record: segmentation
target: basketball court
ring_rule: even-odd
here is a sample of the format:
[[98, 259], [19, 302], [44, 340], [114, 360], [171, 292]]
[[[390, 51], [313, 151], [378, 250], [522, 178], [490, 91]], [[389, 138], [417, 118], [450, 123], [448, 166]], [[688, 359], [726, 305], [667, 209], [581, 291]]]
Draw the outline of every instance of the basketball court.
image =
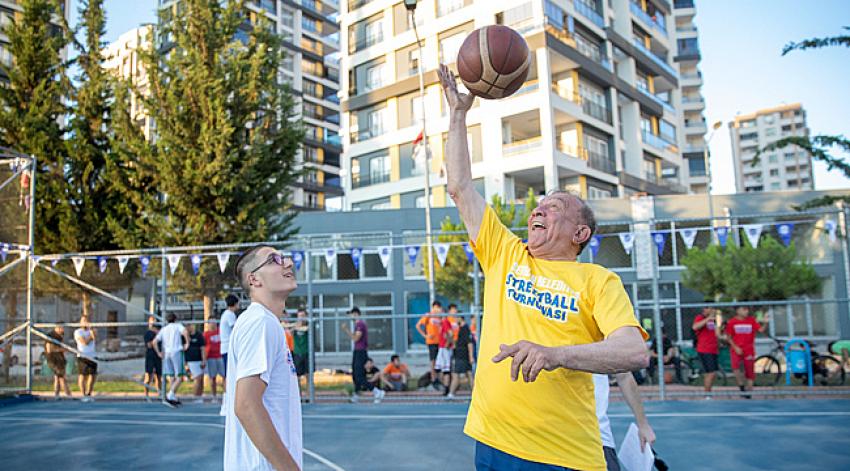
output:
[[[222, 468], [223, 424], [216, 405], [187, 405], [174, 411], [156, 403], [102, 401], [86, 404], [75, 401], [46, 402], [36, 401], [0, 407], [0, 453], [4, 458], [4, 469], [15, 470], [185, 469], [213, 470]], [[656, 451], [673, 470], [797, 470], [801, 469], [850, 470], [850, 400], [825, 399], [821, 400], [677, 401], [645, 403], [648, 416], [658, 436]], [[473, 441], [462, 433], [467, 403], [441, 404], [368, 404], [304, 405], [304, 471], [336, 470], [473, 470]], [[609, 411], [616, 440], [620, 443], [632, 418], [625, 403], [612, 403]]]

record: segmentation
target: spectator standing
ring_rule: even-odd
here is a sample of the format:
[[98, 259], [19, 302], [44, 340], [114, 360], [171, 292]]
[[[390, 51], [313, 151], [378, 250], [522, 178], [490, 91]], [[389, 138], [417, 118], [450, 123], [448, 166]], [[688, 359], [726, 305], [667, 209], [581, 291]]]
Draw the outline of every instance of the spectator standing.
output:
[[204, 374], [207, 364], [207, 352], [205, 347], [206, 343], [204, 335], [197, 331], [194, 324], [188, 324], [187, 329], [189, 336], [189, 341], [188, 346], [185, 352], [185, 356], [193, 382], [193, 391], [195, 399], [195, 403], [203, 403], [204, 378]]
[[361, 318], [361, 313], [358, 307], [354, 307], [348, 312], [355, 324], [353, 333], [346, 322], [341, 323], [342, 330], [349, 336], [354, 343], [352, 362], [352, 375], [354, 386], [354, 390], [351, 397], [352, 402], [357, 402], [359, 392], [364, 391], [372, 391], [375, 403], [380, 402], [385, 393], [381, 389], [368, 385], [367, 375], [365, 367], [368, 357], [368, 328], [365, 322]]
[[97, 375], [98, 365], [94, 359], [96, 355], [96, 330], [90, 326], [89, 320], [86, 316], [82, 316], [80, 320], [80, 327], [74, 331], [74, 337], [78, 352], [77, 365], [78, 363], [78, 383], [82, 396], [81, 402], [93, 402], [92, 394]]
[[301, 378], [308, 373], [309, 347], [309, 333], [308, 314], [305, 309], [301, 308], [296, 313], [297, 320], [292, 332], [294, 339], [293, 357], [295, 362], [297, 375]]
[[239, 310], [239, 300], [235, 295], [231, 294], [224, 299], [227, 307], [222, 314], [219, 327], [220, 331], [220, 349], [224, 366], [224, 375], [226, 378], [227, 366], [227, 357], [229, 349], [229, 342], [232, 330], [235, 324]]
[[[65, 356], [66, 349], [59, 345], [50, 342], [46, 342], [45, 347], [45, 358], [48, 365], [53, 372], [54, 386], [54, 396], [57, 400], [60, 394], [60, 390], [65, 392], [66, 397], [71, 397], [70, 389], [66, 381], [66, 368], [67, 364]], [[64, 342], [64, 325], [59, 322], [47, 336], [59, 342]]]
[[473, 387], [474, 379], [473, 371], [474, 359], [474, 349], [470, 327], [465, 321], [464, 316], [458, 316], [458, 323], [459, 326], [457, 339], [454, 347], [450, 389], [447, 399], [452, 400], [459, 386], [461, 376], [465, 375], [471, 388]]
[[220, 332], [217, 323], [211, 321], [208, 323], [207, 330], [203, 333], [206, 353], [206, 369], [205, 373], [209, 377], [213, 401], [217, 401], [217, 393], [218, 377], [221, 376], [224, 381], [224, 369], [222, 356], [220, 350]]
[[720, 323], [719, 311], [711, 308], [704, 308], [701, 313], [696, 316], [692, 325], [692, 329], [695, 333], [696, 349], [702, 365], [704, 389], [706, 399], [711, 399], [711, 391], [718, 367], [718, 339]]
[[442, 305], [440, 302], [435, 300], [432, 304], [430, 313], [422, 316], [416, 324], [416, 328], [418, 332], [425, 340], [429, 354], [431, 383], [435, 389], [439, 389], [437, 382], [437, 373], [435, 365], [439, 349], [441, 327]]
[[148, 329], [144, 335], [144, 341], [146, 349], [145, 356], [145, 370], [144, 383], [146, 384], [145, 391], [145, 397], [146, 401], [150, 401], [149, 395], [151, 383], [156, 390], [158, 395], [160, 393], [162, 373], [162, 360], [158, 355], [153, 346], [156, 336], [160, 329], [154, 316], [149, 316], [148, 321]]
[[[187, 329], [181, 323], [177, 322], [177, 315], [169, 312], [166, 317], [167, 323], [156, 335], [153, 346], [157, 354], [163, 361], [163, 374], [164, 380], [163, 387], [165, 387], [169, 376], [173, 378], [170, 388], [163, 403], [171, 407], [175, 407], [181, 403], [176, 396], [176, 392], [182, 381], [182, 375], [184, 375], [184, 353], [188, 347], [190, 341]], [[162, 348], [160, 349], [158, 341], [162, 341]]]
[[[766, 317], [766, 322], [762, 325], [750, 314], [750, 306], [740, 306], [735, 309], [735, 316], [726, 323], [725, 331], [728, 337], [731, 349], [730, 355], [731, 363], [739, 389], [743, 392], [752, 391], [755, 377], [754, 367], [755, 357], [755, 339], [757, 332], [764, 332], [770, 317]], [[752, 395], [744, 393], [743, 397], [749, 399]]]

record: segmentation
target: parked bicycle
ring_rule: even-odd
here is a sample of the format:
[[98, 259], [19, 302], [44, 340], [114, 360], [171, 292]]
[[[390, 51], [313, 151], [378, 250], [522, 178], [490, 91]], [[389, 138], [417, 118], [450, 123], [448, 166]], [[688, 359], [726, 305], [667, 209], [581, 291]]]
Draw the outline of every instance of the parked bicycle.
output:
[[[768, 385], [778, 385], [785, 377], [786, 360], [783, 341], [772, 336], [768, 336], [775, 344], [768, 354], [758, 356], [755, 361], [754, 368], [756, 375], [766, 378]], [[813, 384], [823, 386], [836, 386], [843, 385], [845, 381], [845, 372], [840, 361], [830, 355], [820, 354], [814, 350], [814, 344], [810, 342], [812, 359], [811, 367]], [[808, 384], [808, 373], [795, 373], [791, 375], [793, 383]]]

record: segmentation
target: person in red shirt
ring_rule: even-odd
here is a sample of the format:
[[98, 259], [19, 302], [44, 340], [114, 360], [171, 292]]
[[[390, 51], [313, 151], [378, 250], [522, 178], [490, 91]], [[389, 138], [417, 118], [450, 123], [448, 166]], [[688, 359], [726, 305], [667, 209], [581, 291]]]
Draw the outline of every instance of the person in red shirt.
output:
[[692, 328], [696, 336], [696, 349], [703, 367], [703, 374], [704, 390], [707, 394], [705, 399], [710, 399], [711, 395], [708, 395], [711, 391], [718, 367], [718, 339], [720, 319], [719, 309], [705, 308], [695, 317]]
[[448, 394], [450, 385], [450, 379], [452, 359], [452, 355], [454, 347], [454, 332], [452, 322], [448, 317], [443, 317], [440, 326], [440, 332], [438, 348], [438, 355], [435, 364], [435, 369], [442, 373], [441, 383], [444, 385], [444, 394]]
[[217, 391], [217, 377], [220, 376], [224, 379], [224, 366], [221, 352], [220, 350], [221, 344], [219, 328], [217, 322], [209, 322], [207, 325], [207, 330], [204, 332], [205, 346], [207, 357], [206, 373], [210, 379], [212, 393], [214, 402], [216, 401]]
[[[762, 332], [766, 329], [767, 323], [763, 325], [750, 315], [750, 306], [738, 306], [735, 311], [735, 316], [726, 323], [725, 331], [731, 347], [731, 365], [735, 375], [736, 381], [741, 391], [752, 391], [755, 377], [754, 367], [755, 357], [755, 339], [757, 332]], [[745, 394], [744, 398], [750, 398], [750, 394]], [[769, 317], [765, 317], [765, 322], [769, 322]], [[743, 365], [744, 373], [739, 369]]]

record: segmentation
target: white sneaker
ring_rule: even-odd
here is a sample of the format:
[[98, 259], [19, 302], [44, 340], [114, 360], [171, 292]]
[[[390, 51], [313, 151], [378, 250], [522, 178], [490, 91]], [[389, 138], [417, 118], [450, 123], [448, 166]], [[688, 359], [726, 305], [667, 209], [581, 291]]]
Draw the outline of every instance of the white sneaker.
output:
[[86, 403], [91, 402], [91, 398], [88, 396], [84, 396], [81, 398], [81, 402]]
[[359, 401], [358, 395], [355, 393], [350, 396], [350, 399], [349, 399], [351, 403], [358, 403]]
[[445, 396], [444, 397], [445, 400], [450, 401], [455, 399], [455, 395], [451, 393], [450, 393]]
[[195, 404], [202, 404], [204, 403], [204, 399], [203, 398], [199, 398], [194, 401]]
[[712, 400], [712, 396], [708, 395], [707, 395], [703, 398], [706, 400]]

